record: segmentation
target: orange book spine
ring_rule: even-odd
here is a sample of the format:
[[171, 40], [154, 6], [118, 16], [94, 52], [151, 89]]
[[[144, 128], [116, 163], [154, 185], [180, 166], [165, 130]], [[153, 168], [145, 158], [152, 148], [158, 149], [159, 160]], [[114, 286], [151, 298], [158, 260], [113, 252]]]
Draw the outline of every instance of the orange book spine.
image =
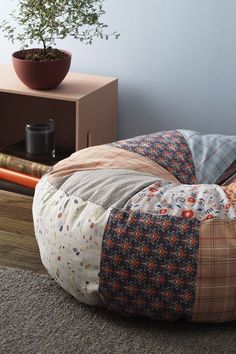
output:
[[25, 174], [7, 169], [0, 167], [0, 179], [1, 179], [18, 184], [29, 188], [34, 189], [38, 182], [39, 182], [40, 178], [35, 177]]

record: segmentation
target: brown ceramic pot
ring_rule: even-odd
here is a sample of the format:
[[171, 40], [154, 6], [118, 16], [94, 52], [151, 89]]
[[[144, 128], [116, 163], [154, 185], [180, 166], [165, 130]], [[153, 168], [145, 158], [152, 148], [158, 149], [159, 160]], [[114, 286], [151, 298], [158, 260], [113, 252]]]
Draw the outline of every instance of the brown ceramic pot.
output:
[[63, 50], [68, 56], [64, 59], [53, 61], [37, 61], [27, 60], [21, 59], [21, 55], [22, 51], [14, 52], [12, 56], [13, 64], [16, 73], [19, 79], [27, 86], [32, 89], [39, 90], [43, 90], [52, 89], [58, 86], [63, 80], [67, 74], [69, 70], [71, 62], [71, 53]]

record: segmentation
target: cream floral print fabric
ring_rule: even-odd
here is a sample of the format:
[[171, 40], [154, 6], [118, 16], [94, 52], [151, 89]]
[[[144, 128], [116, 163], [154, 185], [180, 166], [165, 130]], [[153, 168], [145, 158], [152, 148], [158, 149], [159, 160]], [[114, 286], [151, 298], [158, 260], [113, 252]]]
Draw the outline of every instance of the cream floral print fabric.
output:
[[125, 207], [130, 209], [130, 211], [135, 211], [140, 210], [146, 213], [152, 213], [156, 215], [165, 215], [189, 218], [196, 218], [200, 221], [216, 217], [221, 218], [227, 218], [231, 219], [236, 218], [236, 211], [232, 204], [231, 204], [224, 191], [220, 186], [203, 184], [197, 185], [183, 185], [168, 183], [162, 181], [149, 186], [150, 187], [144, 189], [130, 199], [127, 203]]

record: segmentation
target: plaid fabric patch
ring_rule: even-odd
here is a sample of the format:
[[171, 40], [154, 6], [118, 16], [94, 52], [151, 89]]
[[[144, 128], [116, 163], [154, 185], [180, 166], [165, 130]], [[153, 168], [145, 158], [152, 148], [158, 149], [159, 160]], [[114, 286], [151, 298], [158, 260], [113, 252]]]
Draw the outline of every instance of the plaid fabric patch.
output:
[[59, 162], [53, 166], [53, 169], [47, 177], [53, 181], [53, 177], [61, 177], [70, 175], [78, 171], [104, 169], [124, 169], [137, 171], [151, 174], [159, 177], [159, 178], [167, 181], [178, 182], [178, 180], [164, 168], [153, 161], [135, 153], [122, 149], [106, 145], [101, 145], [97, 146], [91, 147], [74, 152], [71, 156]]
[[154, 319], [173, 321], [179, 318], [190, 319], [192, 314], [195, 294], [195, 283], [197, 268], [197, 262], [199, 227], [199, 221], [195, 219], [187, 219], [172, 217], [162, 217], [138, 212], [130, 213], [126, 211], [117, 211], [112, 211], [105, 229], [102, 245], [101, 260], [99, 279], [99, 293], [107, 307], [126, 316], [135, 316], [140, 315]]
[[236, 136], [231, 136], [216, 134], [203, 135], [199, 132], [188, 130], [178, 130], [185, 138], [190, 148], [196, 173], [197, 183], [201, 184], [206, 183], [211, 184], [215, 183], [219, 178], [232, 163], [236, 158]]
[[199, 253], [195, 300], [193, 315], [192, 322], [223, 322], [235, 320], [236, 316], [236, 228], [236, 221], [228, 221], [217, 219], [211, 219], [201, 223], [200, 226]]
[[144, 156], [154, 161], [166, 169], [182, 183], [187, 184], [191, 184], [196, 183], [196, 177], [190, 149], [185, 139], [181, 133], [176, 130], [171, 131], [165, 131], [142, 136], [138, 136], [130, 139], [122, 140], [112, 143], [111, 146], [121, 148]]

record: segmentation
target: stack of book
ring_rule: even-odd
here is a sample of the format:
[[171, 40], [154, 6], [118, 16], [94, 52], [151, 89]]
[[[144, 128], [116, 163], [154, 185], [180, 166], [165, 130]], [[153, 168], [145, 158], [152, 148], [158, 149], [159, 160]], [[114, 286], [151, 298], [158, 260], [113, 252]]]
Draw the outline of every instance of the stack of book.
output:
[[28, 195], [33, 195], [35, 187], [42, 175], [49, 171], [57, 162], [71, 155], [72, 151], [59, 147], [56, 148], [55, 156], [54, 158], [38, 156], [33, 156], [26, 153], [25, 146], [25, 141], [23, 140], [4, 148], [0, 149], [0, 190], [5, 190]]

